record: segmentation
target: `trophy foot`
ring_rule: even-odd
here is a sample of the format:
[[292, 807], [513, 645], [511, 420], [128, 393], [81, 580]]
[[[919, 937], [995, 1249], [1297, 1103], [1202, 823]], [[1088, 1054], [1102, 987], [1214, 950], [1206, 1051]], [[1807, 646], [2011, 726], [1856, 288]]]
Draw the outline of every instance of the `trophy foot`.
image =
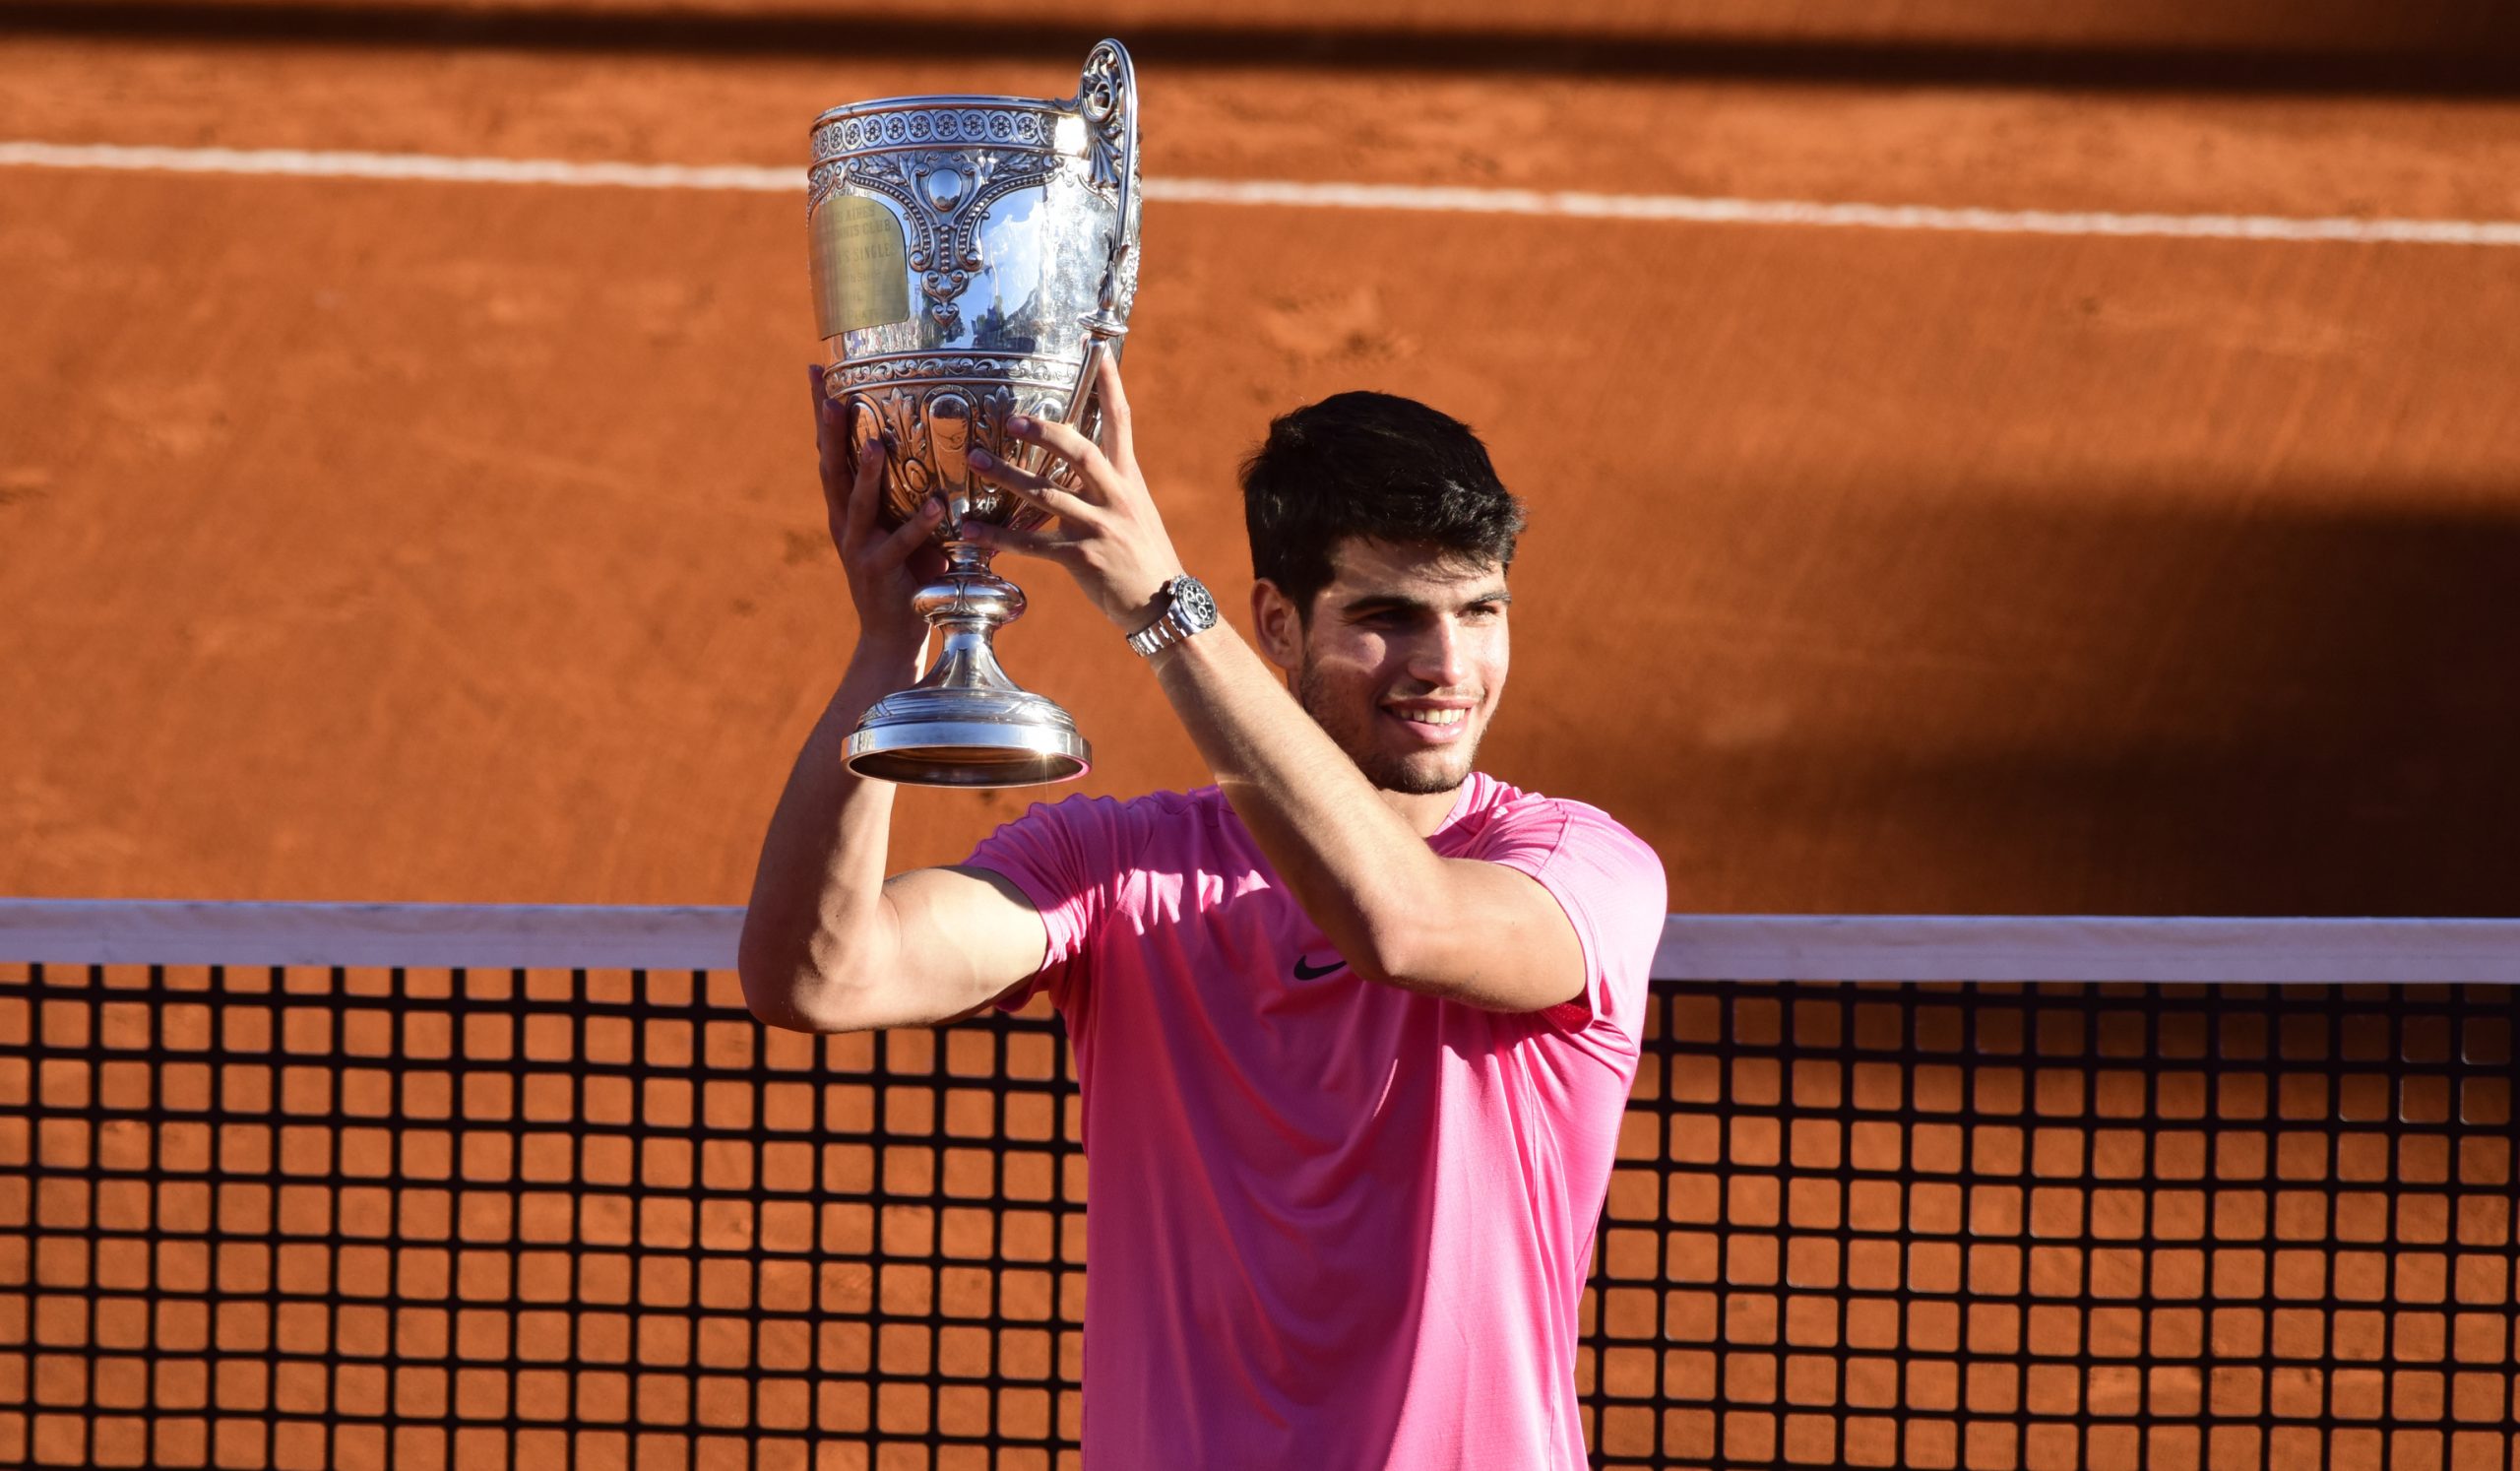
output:
[[995, 629], [1021, 615], [1026, 603], [1020, 590], [988, 570], [986, 551], [961, 541], [947, 546], [948, 571], [915, 594], [914, 606], [945, 641], [938, 659], [916, 685], [885, 696], [865, 711], [844, 744], [844, 763], [857, 775], [906, 784], [968, 788], [1009, 787], [1067, 781], [1090, 769], [1091, 750], [1069, 714], [1052, 701], [1015, 685], [997, 663], [990, 640]]
[[965, 687], [916, 687], [892, 694], [869, 709], [844, 744], [844, 760], [855, 774], [898, 783], [958, 788], [996, 788], [1062, 782], [1081, 776], [1091, 767], [1091, 747], [1066, 712], [1050, 700], [1019, 689], [983, 690]]

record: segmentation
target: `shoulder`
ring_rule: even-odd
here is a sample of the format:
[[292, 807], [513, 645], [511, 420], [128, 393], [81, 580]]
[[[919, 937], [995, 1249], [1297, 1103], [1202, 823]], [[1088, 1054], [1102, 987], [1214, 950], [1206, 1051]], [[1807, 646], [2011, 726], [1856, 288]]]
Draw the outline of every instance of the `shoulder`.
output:
[[1521, 791], [1483, 779], [1455, 825], [1464, 835], [1448, 856], [1492, 863], [1521, 872], [1544, 889], [1571, 923], [1582, 948], [1587, 981], [1583, 994], [1545, 1012], [1555, 1029], [1621, 1038], [1614, 1052], [1632, 1060], [1641, 1037], [1644, 997], [1666, 919], [1668, 892], [1663, 862], [1652, 847], [1605, 810], [1587, 802]]
[[1157, 791], [1133, 797], [1072, 793], [1053, 801], [1037, 801], [1030, 803], [1020, 820], [1073, 821], [1157, 818], [1192, 812], [1217, 799], [1218, 789], [1211, 787], [1192, 792]]
[[1209, 819], [1210, 808], [1224, 806], [1211, 788], [1189, 793], [1161, 791], [1130, 798], [1076, 793], [1054, 801], [1035, 801], [1019, 816], [1002, 824], [981, 843], [980, 850], [1054, 846], [1075, 859], [1091, 861], [1099, 866], [1118, 868], [1133, 865], [1152, 842]]
[[1549, 890], [1584, 929], [1621, 936], [1620, 948], [1650, 947], [1658, 937], [1670, 903], [1665, 865], [1654, 848], [1604, 809], [1586, 802], [1520, 791], [1493, 782], [1462, 823], [1465, 838], [1451, 856], [1495, 863], [1524, 872]]
[[1225, 805], [1217, 788], [1211, 787], [1191, 792], [1158, 791], [1132, 797], [1073, 794], [1054, 801], [1035, 801], [1012, 823], [1032, 823], [1071, 827], [1153, 827], [1200, 821]]
[[1607, 811], [1584, 801], [1524, 791], [1481, 777], [1485, 790], [1475, 795], [1476, 808], [1465, 816], [1469, 851], [1465, 857], [1485, 857], [1494, 850], [1526, 850], [1539, 845], [1553, 851], [1572, 848], [1605, 864], [1651, 873], [1658, 887], [1663, 881], [1663, 865], [1657, 851]]

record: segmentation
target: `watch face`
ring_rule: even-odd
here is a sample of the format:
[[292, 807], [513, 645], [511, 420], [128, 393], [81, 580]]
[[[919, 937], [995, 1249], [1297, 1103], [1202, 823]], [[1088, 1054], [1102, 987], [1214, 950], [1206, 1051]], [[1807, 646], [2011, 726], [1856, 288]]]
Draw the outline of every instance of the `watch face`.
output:
[[1193, 630], [1203, 630], [1214, 625], [1218, 618], [1217, 606], [1206, 588], [1195, 579], [1186, 576], [1176, 581], [1174, 593], [1174, 608], [1183, 623]]

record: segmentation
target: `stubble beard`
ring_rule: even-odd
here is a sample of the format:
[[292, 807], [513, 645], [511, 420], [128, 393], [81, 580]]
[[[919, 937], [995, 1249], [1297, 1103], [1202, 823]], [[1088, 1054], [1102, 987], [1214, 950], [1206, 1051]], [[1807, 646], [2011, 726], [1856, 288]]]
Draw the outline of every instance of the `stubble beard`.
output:
[[1308, 658], [1297, 671], [1294, 690], [1299, 703], [1376, 789], [1411, 796], [1428, 796], [1456, 792], [1469, 776], [1481, 731], [1472, 735], [1455, 749], [1426, 752], [1419, 762], [1386, 753], [1374, 742], [1371, 727], [1377, 713], [1368, 707], [1360, 717], [1366, 729], [1358, 730], [1354, 706], [1334, 699]]

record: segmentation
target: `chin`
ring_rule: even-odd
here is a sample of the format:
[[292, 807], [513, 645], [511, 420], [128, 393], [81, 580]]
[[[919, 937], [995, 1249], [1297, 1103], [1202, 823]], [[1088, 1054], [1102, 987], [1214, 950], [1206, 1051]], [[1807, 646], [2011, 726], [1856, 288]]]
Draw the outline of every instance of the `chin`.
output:
[[1361, 768], [1376, 789], [1412, 796], [1434, 795], [1456, 791], [1468, 777], [1473, 765], [1473, 751], [1406, 756], [1389, 756]]

